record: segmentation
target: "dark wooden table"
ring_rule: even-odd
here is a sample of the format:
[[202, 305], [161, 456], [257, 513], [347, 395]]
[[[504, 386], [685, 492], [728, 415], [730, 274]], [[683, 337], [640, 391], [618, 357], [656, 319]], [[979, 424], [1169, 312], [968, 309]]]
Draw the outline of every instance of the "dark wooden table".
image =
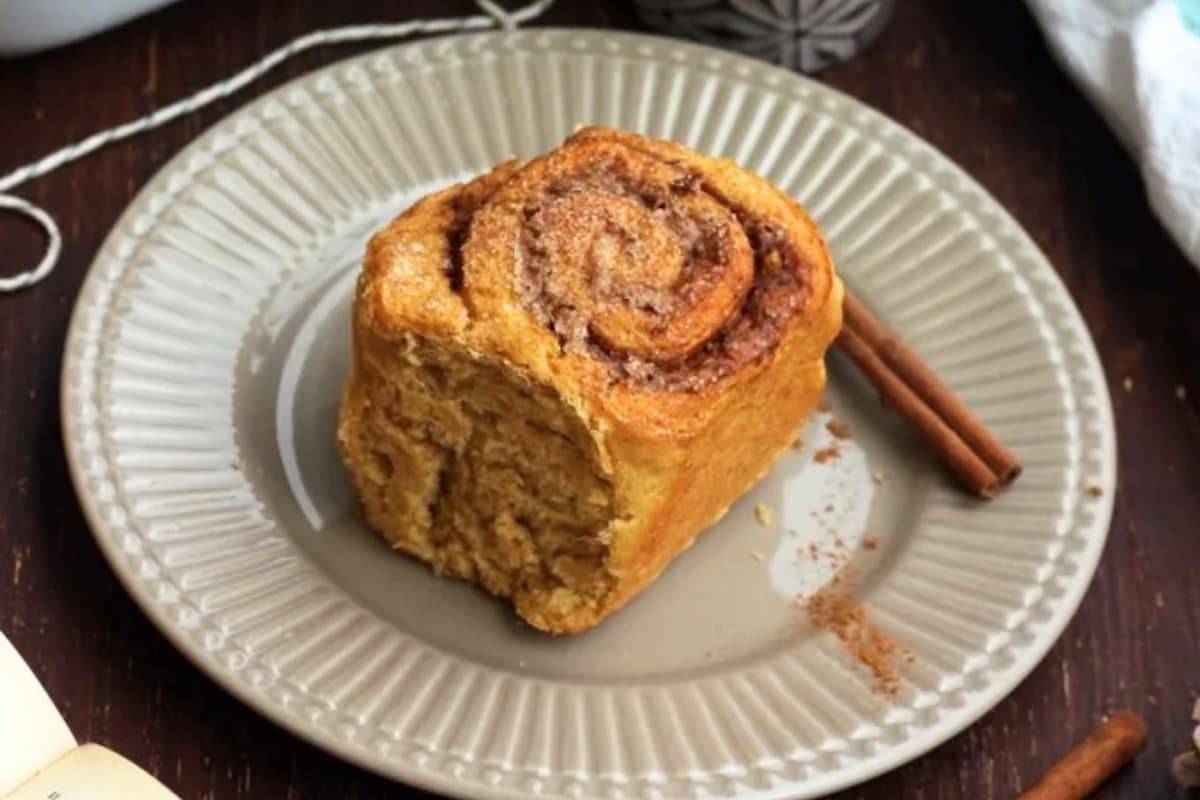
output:
[[[1105, 559], [1078, 615], [1046, 660], [1016, 692], [970, 729], [928, 756], [842, 796], [848, 798], [1009, 798], [1027, 784], [1111, 710], [1127, 706], [1144, 715], [1151, 733], [1147, 751], [1098, 794], [1105, 799], [1170, 797], [1169, 757], [1188, 740], [1190, 706], [1200, 690], [1200, 481], [1200, 275], [1172, 244], [1148, 210], [1134, 164], [1051, 60], [1029, 15], [1018, 2], [964, 3], [959, 0], [905, 0], [883, 38], [867, 54], [820, 77], [902, 121], [958, 161], [1014, 213], [1057, 267], [1084, 313], [1103, 358], [1116, 408], [1121, 466], [1115, 518]], [[79, 737], [106, 743], [147, 767], [185, 798], [410, 798], [417, 793], [338, 761], [278, 729], [219, 690], [166, 642], [135, 607], [102, 560], [71, 491], [60, 440], [58, 402], [60, 352], [73, 297], [102, 236], [145, 181], [188, 141], [240, 103], [295, 75], [354, 51], [343, 49], [302, 56], [239, 96], [137, 141], [117, 146], [21, 190], [61, 219], [66, 237], [64, 262], [46, 284], [15, 297], [0, 297], [0, 626], [29, 660]], [[0, 64], [0, 173], [100, 128], [127, 120], [228, 75], [268, 49], [308, 30], [331, 25], [469, 11], [470, 2], [328, 3], [317, 0], [188, 0], [115, 31], [53, 53]], [[548, 19], [556, 24], [639, 27], [626, 3], [562, 1]], [[31, 263], [39, 245], [36, 235], [6, 221], [0, 225], [0, 270]]]

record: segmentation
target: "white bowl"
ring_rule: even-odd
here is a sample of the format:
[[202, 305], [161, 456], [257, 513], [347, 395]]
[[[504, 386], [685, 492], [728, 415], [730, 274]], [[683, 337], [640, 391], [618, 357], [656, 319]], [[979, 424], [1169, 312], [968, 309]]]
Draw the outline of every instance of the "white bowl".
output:
[[161, 7], [176, 0], [0, 0], [0, 56], [10, 57], [29, 54], [79, 40]]

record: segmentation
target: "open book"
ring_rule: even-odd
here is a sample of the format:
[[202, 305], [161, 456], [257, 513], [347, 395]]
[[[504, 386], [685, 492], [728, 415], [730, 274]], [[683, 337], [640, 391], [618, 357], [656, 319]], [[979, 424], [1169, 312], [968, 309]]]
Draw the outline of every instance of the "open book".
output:
[[107, 748], [94, 744], [78, 744], [43, 687], [6, 637], [0, 632], [0, 800], [180, 800], [140, 768]]

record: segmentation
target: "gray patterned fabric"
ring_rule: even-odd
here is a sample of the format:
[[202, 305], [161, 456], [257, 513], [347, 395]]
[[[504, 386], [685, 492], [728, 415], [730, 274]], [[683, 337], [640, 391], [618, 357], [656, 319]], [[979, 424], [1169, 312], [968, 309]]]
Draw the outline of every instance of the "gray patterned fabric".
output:
[[634, 0], [645, 23], [672, 35], [729, 48], [805, 72], [811, 72], [851, 57], [880, 32], [895, 4], [895, 0]]

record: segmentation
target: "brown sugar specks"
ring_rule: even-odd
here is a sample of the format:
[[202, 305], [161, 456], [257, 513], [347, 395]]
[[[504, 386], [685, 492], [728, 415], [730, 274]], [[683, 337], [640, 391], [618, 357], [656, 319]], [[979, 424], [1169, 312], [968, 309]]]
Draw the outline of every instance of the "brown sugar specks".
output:
[[1089, 497], [1094, 498], [1098, 498], [1102, 497], [1104, 493], [1103, 488], [1095, 484], [1087, 486], [1086, 492]]
[[867, 615], [841, 581], [835, 578], [833, 582], [801, 604], [814, 626], [832, 632], [851, 656], [871, 673], [876, 691], [893, 696], [899, 688], [899, 673], [895, 660], [911, 660], [897, 643], [872, 624]]
[[826, 425], [827, 430], [837, 439], [844, 440], [851, 438], [851, 429], [846, 423], [836, 418], [831, 418]]
[[760, 502], [754, 506], [754, 514], [755, 518], [760, 525], [766, 526], [770, 526], [774, 520], [773, 512], [770, 507], [765, 504]]
[[840, 454], [840, 448], [835, 444], [817, 450], [814, 454], [814, 461], [819, 464], [823, 464], [831, 460], [836, 459]]

